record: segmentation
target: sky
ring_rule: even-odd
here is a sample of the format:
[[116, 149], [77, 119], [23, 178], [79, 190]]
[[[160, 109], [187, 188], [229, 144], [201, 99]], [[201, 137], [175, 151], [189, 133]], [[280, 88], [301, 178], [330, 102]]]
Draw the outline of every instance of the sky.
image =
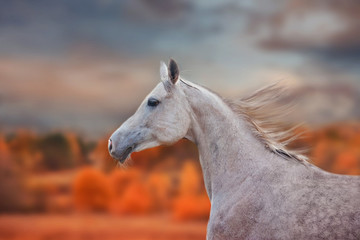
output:
[[0, 0], [0, 130], [7, 132], [20, 128], [28, 128], [35, 131], [68, 130], [76, 131], [90, 137], [98, 137], [110, 133], [132, 114], [143, 99], [159, 81], [159, 61], [174, 58], [180, 66], [180, 73], [183, 78], [208, 87], [226, 97], [233, 98], [244, 95], [255, 89], [281, 79], [294, 86], [307, 86], [307, 91], [299, 91], [304, 98], [300, 102], [306, 105], [316, 100], [319, 106], [307, 110], [315, 122], [329, 119], [333, 121], [359, 117], [360, 113], [356, 106], [359, 102], [360, 74], [360, 2], [354, 0], [332, 1], [291, 0], [287, 1], [244, 0], [240, 1], [140, 0], [81, 0], [77, 1], [19, 0], [8, 1]]

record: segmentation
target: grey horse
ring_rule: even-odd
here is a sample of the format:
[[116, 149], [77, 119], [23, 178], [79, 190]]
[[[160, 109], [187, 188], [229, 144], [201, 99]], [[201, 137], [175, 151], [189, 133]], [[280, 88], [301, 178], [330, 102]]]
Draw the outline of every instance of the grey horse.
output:
[[236, 102], [230, 102], [207, 89], [180, 78], [178, 66], [174, 60], [170, 60], [169, 66], [161, 61], [160, 74], [161, 81], [145, 99], [134, 114], [115, 131], [109, 140], [109, 153], [122, 164], [131, 153], [160, 145], [170, 145], [183, 138], [193, 141], [198, 147], [205, 185], [211, 204], [211, 211], [207, 231], [207, 239], [360, 239], [360, 177], [333, 174], [324, 171], [311, 164], [305, 157], [287, 149], [286, 145], [291, 140], [290, 131], [279, 130], [265, 113], [267, 103], [282, 93], [278, 87], [271, 86], [261, 90], [249, 97]]

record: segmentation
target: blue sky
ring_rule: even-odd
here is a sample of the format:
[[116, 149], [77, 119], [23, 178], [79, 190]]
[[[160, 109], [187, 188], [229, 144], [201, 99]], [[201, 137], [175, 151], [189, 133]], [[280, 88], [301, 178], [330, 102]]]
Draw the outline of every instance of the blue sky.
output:
[[232, 97], [244, 94], [250, 90], [278, 80], [284, 79], [292, 85], [306, 84], [319, 85], [344, 84], [360, 89], [360, 37], [359, 28], [360, 4], [355, 1], [331, 2], [323, 1], [319, 2], [294, 0], [288, 1], [240, 1], [136, 0], [113, 1], [109, 0], [71, 1], [21, 0], [5, 1], [1, 3], [0, 16], [0, 112], [0, 129], [12, 129], [23, 127], [38, 130], [65, 129], [76, 130], [85, 134], [99, 136], [112, 130], [131, 114], [139, 103], [158, 81], [159, 61], [175, 57], [181, 68], [181, 75], [194, 82], [207, 86], [225, 96]]

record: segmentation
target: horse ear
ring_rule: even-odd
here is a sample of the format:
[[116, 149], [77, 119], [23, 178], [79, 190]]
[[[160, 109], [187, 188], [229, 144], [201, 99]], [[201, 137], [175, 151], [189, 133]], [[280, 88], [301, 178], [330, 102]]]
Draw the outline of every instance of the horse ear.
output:
[[179, 71], [177, 63], [172, 59], [170, 59], [168, 70], [169, 74], [168, 73], [169, 77], [169, 78], [174, 85], [177, 81], [179, 77]]
[[166, 82], [169, 78], [168, 69], [166, 64], [162, 61], [160, 63], [160, 78], [162, 82]]

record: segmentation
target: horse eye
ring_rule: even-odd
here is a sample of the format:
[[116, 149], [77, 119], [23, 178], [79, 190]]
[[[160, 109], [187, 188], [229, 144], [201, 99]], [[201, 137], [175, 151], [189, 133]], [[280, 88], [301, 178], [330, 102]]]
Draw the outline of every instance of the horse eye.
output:
[[158, 100], [154, 98], [150, 98], [149, 100], [148, 98], [148, 106], [154, 107], [158, 105], [160, 103], [159, 100]]

